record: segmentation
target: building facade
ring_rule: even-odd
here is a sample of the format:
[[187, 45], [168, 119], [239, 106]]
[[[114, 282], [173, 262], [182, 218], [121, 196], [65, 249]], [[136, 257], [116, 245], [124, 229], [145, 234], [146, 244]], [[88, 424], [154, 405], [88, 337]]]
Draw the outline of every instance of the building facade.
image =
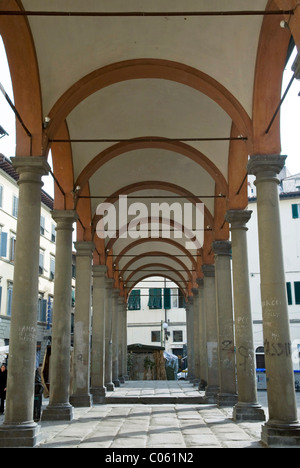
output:
[[185, 346], [187, 341], [186, 324], [186, 315], [184, 298], [179, 288], [174, 282], [166, 280], [160, 277], [153, 277], [139, 283], [134, 289], [129, 297], [128, 304], [128, 345], [139, 343], [147, 345], [155, 345], [165, 347], [166, 351], [183, 358], [186, 351]]

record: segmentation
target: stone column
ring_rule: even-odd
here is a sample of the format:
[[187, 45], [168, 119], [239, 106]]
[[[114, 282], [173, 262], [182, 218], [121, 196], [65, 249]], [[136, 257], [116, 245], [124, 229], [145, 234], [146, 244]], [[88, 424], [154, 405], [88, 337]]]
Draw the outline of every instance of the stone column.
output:
[[199, 384], [200, 380], [200, 347], [199, 324], [199, 295], [198, 288], [192, 288], [193, 296], [193, 303], [194, 301], [193, 310], [194, 314], [193, 321], [193, 331], [194, 329], [193, 338], [194, 360], [194, 384]]
[[92, 328], [92, 342], [91, 365], [91, 393], [93, 396], [93, 402], [96, 404], [104, 404], [106, 395], [105, 378], [105, 307], [106, 285], [106, 277], [107, 267], [102, 265], [93, 265], [93, 305]]
[[40, 230], [40, 224], [42, 176], [46, 175], [50, 169], [45, 158], [41, 157], [17, 157], [12, 160], [13, 166], [19, 174], [19, 203], [17, 227], [17, 240], [15, 257], [12, 311], [10, 331], [10, 338], [9, 369], [7, 387], [7, 395], [5, 419], [4, 425], [0, 427], [0, 447], [35, 447], [40, 427], [33, 420], [33, 404], [37, 338], [36, 339], [37, 323]]
[[69, 404], [70, 392], [70, 362], [71, 340], [71, 315], [72, 293], [72, 242], [73, 224], [77, 219], [77, 215], [75, 211], [54, 211], [52, 214], [53, 219], [56, 223], [56, 261], [54, 289], [52, 343], [50, 369], [50, 401], [42, 416], [42, 420], [69, 421], [73, 419], [73, 407]]
[[114, 391], [114, 385], [112, 381], [112, 352], [113, 354], [112, 347], [112, 320], [113, 316], [112, 299], [112, 291], [115, 280], [107, 278], [106, 281], [106, 289], [105, 312], [105, 385], [108, 391]]
[[238, 403], [234, 408], [233, 419], [239, 421], [250, 420], [265, 421], [265, 416], [264, 411], [258, 402], [257, 393], [256, 368], [251, 307], [249, 277], [248, 257], [247, 246], [247, 229], [246, 225], [250, 219], [252, 212], [244, 210], [229, 210], [226, 215], [226, 220], [230, 223], [231, 229], [232, 249], [233, 279], [235, 322], [236, 356], [237, 366], [238, 396]]
[[119, 373], [119, 379], [120, 383], [125, 383], [125, 378], [123, 362], [124, 360], [124, 329], [126, 326], [125, 321], [124, 302], [124, 298], [121, 296], [119, 296], [118, 301], [118, 319], [119, 323], [118, 332], [118, 351]]
[[128, 352], [127, 345], [128, 347], [127, 325], [128, 315], [127, 302], [124, 302], [123, 306], [124, 308], [124, 321], [123, 350], [123, 374], [126, 382], [127, 379], [128, 381], [128, 369], [127, 358]]
[[74, 353], [73, 376], [73, 393], [69, 402], [75, 407], [89, 407], [93, 404], [90, 392], [90, 347], [91, 325], [91, 292], [92, 270], [92, 258], [95, 247], [94, 242], [78, 242], [74, 244], [77, 251], [76, 258], [76, 296], [75, 313], [74, 336]]
[[119, 374], [119, 358], [118, 354], [119, 342], [118, 330], [119, 326], [119, 297], [120, 293], [119, 289], [115, 288], [114, 287], [112, 295], [112, 310], [113, 314], [112, 321], [112, 375], [112, 381], [115, 387], [120, 387]]
[[220, 391], [218, 395], [217, 402], [219, 406], [234, 406], [238, 401], [236, 385], [236, 376], [233, 317], [232, 291], [231, 276], [231, 243], [228, 241], [216, 241], [212, 244], [215, 257], [216, 296], [216, 300], [218, 323], [218, 336], [219, 358], [219, 377]]
[[200, 351], [200, 379], [199, 390], [204, 391], [207, 385], [207, 353], [206, 330], [206, 321], [204, 305], [204, 281], [202, 278], [198, 278], [197, 281], [198, 287], [199, 309], [199, 329]]
[[218, 335], [217, 324], [216, 301], [215, 276], [215, 265], [203, 265], [202, 269], [204, 276], [204, 306], [206, 317], [206, 331], [207, 353], [207, 365], [208, 373], [207, 377], [206, 398], [207, 402], [211, 403], [215, 403], [219, 392], [219, 372], [218, 349]]
[[290, 335], [285, 275], [282, 246], [278, 188], [279, 180], [277, 176], [284, 167], [286, 156], [274, 155], [253, 155], [248, 164], [248, 173], [256, 176], [258, 221], [261, 281], [261, 290], [265, 354], [268, 389], [269, 421], [263, 426], [262, 435], [262, 441], [268, 445], [288, 444], [300, 446], [300, 426], [298, 422]]
[[188, 298], [188, 302], [186, 310], [187, 312], [187, 337], [188, 337], [187, 341], [188, 347], [187, 345], [188, 351], [188, 378], [190, 382], [193, 382], [195, 377], [194, 368], [195, 359], [194, 358], [194, 300], [193, 296], [189, 296]]

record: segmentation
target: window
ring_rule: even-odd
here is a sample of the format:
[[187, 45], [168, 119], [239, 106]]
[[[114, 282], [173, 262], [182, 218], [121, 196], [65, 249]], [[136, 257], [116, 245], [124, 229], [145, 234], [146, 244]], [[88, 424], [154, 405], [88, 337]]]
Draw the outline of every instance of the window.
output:
[[137, 310], [141, 310], [141, 301], [140, 296], [141, 298], [140, 291], [141, 290], [133, 290], [130, 295], [129, 297], [128, 304], [128, 310], [133, 310], [131, 311]]
[[13, 283], [12, 282], [8, 282], [7, 297], [7, 315], [10, 316], [11, 316], [12, 306], [13, 287]]
[[300, 305], [300, 282], [296, 282], [294, 283], [295, 297], [295, 303], [298, 305]]
[[45, 217], [43, 216], [41, 216], [40, 221], [40, 233], [41, 235], [45, 235]]
[[39, 274], [42, 275], [44, 274], [44, 252], [41, 248], [40, 250], [39, 259]]
[[173, 342], [183, 342], [183, 331], [173, 331]]
[[0, 313], [1, 315], [1, 310], [2, 296], [2, 287], [0, 284]]
[[54, 280], [55, 272], [55, 257], [51, 256], [50, 257], [50, 280]]
[[151, 334], [151, 341], [154, 342], [161, 342], [161, 332], [159, 331], [152, 331]]
[[292, 215], [293, 219], [296, 219], [300, 218], [300, 204], [293, 204], [292, 207]]
[[172, 309], [174, 308], [178, 308], [179, 306], [179, 291], [176, 287], [176, 289], [172, 289], [171, 298]]
[[56, 227], [53, 223], [51, 229], [51, 240], [52, 242], [56, 242]]
[[44, 298], [44, 296], [43, 294], [39, 294], [38, 305], [38, 321], [41, 322], [46, 323], [47, 317], [47, 302]]
[[18, 216], [18, 210], [19, 200], [17, 196], [15, 195], [13, 195], [13, 202], [12, 215], [17, 218]]
[[149, 298], [148, 307], [151, 309], [162, 309], [162, 290], [159, 288], [153, 288], [149, 289]]
[[0, 257], [7, 257], [7, 248], [8, 234], [2, 231], [0, 226]]
[[10, 258], [9, 258], [12, 263], [15, 259], [16, 243], [16, 235], [12, 234], [11, 236], [10, 243]]

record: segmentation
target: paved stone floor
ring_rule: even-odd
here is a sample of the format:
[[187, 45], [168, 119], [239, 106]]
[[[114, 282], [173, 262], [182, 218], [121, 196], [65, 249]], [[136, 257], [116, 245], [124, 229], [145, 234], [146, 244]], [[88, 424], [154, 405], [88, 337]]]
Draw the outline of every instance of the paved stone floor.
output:
[[[75, 409], [75, 419], [70, 423], [41, 422], [42, 441], [39, 448], [104, 448], [108, 449], [137, 448], [175, 448], [179, 449], [212, 448], [264, 448], [260, 441], [261, 423], [234, 423], [231, 418], [232, 409], [219, 409], [214, 405], [197, 404], [200, 394], [195, 387], [186, 382], [172, 382], [127, 382], [110, 395], [106, 405], [98, 405], [91, 408], [85, 408]], [[174, 404], [160, 403], [162, 397], [180, 398], [187, 397], [189, 404], [178, 403]], [[266, 408], [267, 401], [266, 392], [259, 392], [259, 398], [262, 405]], [[139, 404], [140, 398], [150, 398], [149, 403]], [[128, 403], [126, 398], [136, 398], [137, 403]], [[117, 398], [123, 398], [123, 404], [116, 404]], [[196, 399], [193, 405], [191, 398]], [[297, 393], [298, 405], [300, 398]]]

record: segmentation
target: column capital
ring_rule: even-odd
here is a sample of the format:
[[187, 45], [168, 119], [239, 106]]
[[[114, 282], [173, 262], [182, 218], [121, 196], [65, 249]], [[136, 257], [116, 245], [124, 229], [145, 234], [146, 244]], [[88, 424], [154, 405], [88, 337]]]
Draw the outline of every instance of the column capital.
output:
[[206, 277], [215, 277], [215, 265], [211, 264], [206, 264], [208, 265], [202, 265], [202, 270], [205, 278]]
[[110, 278], [106, 278], [106, 288], [109, 290], [113, 291], [114, 279]]
[[19, 175], [26, 173], [35, 173], [42, 176], [47, 175], [51, 169], [47, 161], [47, 157], [17, 157], [11, 158], [12, 165]]
[[218, 256], [231, 256], [231, 251], [232, 253], [231, 246], [231, 242], [229, 241], [214, 241], [212, 244], [212, 248], [215, 255]]
[[87, 256], [92, 257], [93, 253], [93, 252], [95, 249], [95, 245], [93, 242], [87, 241], [81, 241], [79, 242], [75, 242], [74, 244], [76, 251], [76, 256]]
[[246, 210], [230, 210], [226, 212], [225, 219], [229, 224], [230, 222], [230, 230], [234, 230], [241, 229], [247, 230], [249, 229], [245, 226], [249, 221], [253, 212], [254, 211]]
[[282, 170], [285, 164], [287, 156], [281, 155], [255, 155], [251, 156], [247, 166], [248, 173], [257, 177], [256, 183], [262, 180], [269, 180], [275, 181], [279, 183], [277, 176]]
[[93, 277], [99, 277], [103, 278], [105, 277], [107, 272], [107, 268], [106, 265], [94, 265], [92, 268], [93, 273]]
[[56, 230], [66, 230], [70, 229], [73, 230], [73, 223], [78, 220], [78, 216], [75, 210], [55, 210], [51, 212], [51, 213], [53, 220], [57, 223]]
[[194, 299], [198, 296], [199, 292], [199, 289], [197, 288], [192, 288], [193, 298]]

